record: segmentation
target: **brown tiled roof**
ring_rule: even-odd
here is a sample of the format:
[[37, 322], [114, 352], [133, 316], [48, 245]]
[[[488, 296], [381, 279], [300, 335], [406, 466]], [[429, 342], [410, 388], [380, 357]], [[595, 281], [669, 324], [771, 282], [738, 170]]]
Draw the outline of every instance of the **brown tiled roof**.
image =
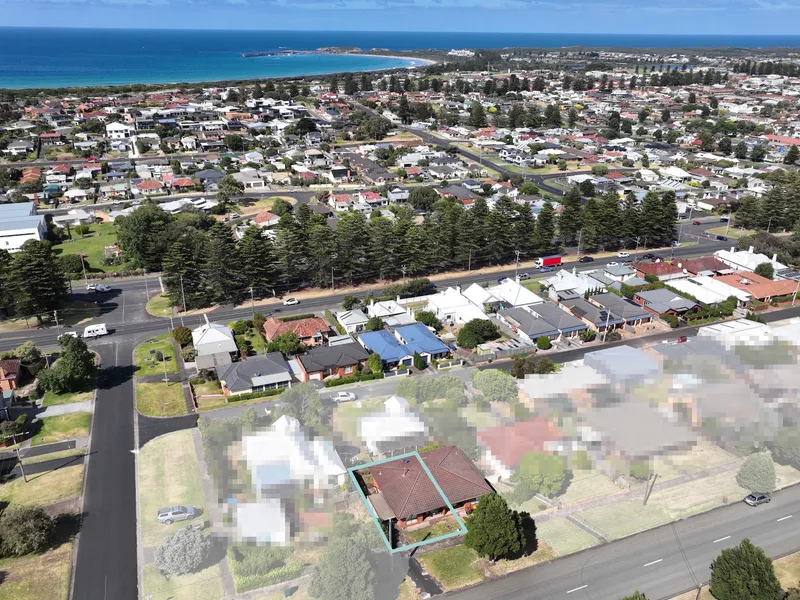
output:
[[21, 364], [19, 359], [8, 359], [4, 360], [0, 360], [0, 377], [7, 379], [13, 379], [17, 377]]
[[704, 271], [710, 271], [714, 272], [727, 271], [730, 267], [715, 257], [711, 256], [707, 256], [694, 259], [683, 259], [677, 260], [673, 263], [677, 265], [681, 268], [685, 269], [688, 273], [697, 274]]
[[522, 456], [530, 452], [543, 452], [545, 442], [560, 440], [562, 436], [557, 427], [540, 417], [535, 417], [527, 421], [518, 422], [511, 425], [495, 427], [478, 432], [478, 438], [491, 454], [495, 457], [507, 468], [513, 468], [518, 465]]
[[[443, 509], [446, 505], [433, 483], [415, 456], [413, 456], [370, 467], [369, 471], [380, 490], [383, 497], [395, 516], [401, 519]], [[494, 491], [471, 461], [455, 445], [419, 453], [440, 488], [452, 505], [476, 498]]]
[[290, 332], [296, 333], [299, 338], [307, 338], [312, 336], [319, 332], [325, 332], [330, 329], [323, 318], [313, 317], [286, 322], [270, 317], [264, 324], [264, 329], [267, 340], [271, 341], [277, 336]]
[[660, 276], [680, 273], [683, 271], [672, 263], [666, 262], [649, 263], [647, 262], [639, 262], [634, 265], [635, 270], [641, 273], [646, 274], [653, 275], [657, 277]]

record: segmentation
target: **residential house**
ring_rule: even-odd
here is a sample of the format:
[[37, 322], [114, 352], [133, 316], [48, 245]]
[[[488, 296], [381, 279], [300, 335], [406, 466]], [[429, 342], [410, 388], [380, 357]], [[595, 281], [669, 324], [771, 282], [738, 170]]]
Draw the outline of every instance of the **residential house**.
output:
[[232, 364], [232, 358], [238, 351], [233, 332], [225, 325], [209, 322], [207, 315], [205, 324], [193, 330], [192, 335], [193, 345], [197, 353], [195, 361], [198, 370], [216, 367], [222, 365]]
[[373, 332], [363, 332], [358, 337], [359, 343], [371, 353], [376, 353], [380, 355], [385, 368], [392, 368], [400, 364], [412, 367], [414, 354], [419, 355], [426, 365], [432, 360], [446, 357], [450, 352], [449, 348], [424, 325], [420, 323], [414, 323], [397, 327], [391, 332], [385, 329]]
[[135, 128], [125, 123], [117, 122], [113, 122], [106, 125], [106, 136], [111, 140], [123, 140], [128, 139], [135, 135]]
[[0, 391], [7, 392], [17, 389], [20, 372], [21, 362], [19, 359], [5, 359], [0, 361]]
[[375, 317], [381, 319], [385, 325], [391, 328], [412, 323], [416, 320], [410, 315], [408, 310], [402, 306], [395, 300], [389, 300], [377, 302], [372, 299], [366, 307], [368, 317], [372, 318]]
[[600, 373], [613, 383], [644, 383], [660, 374], [660, 364], [644, 350], [625, 345], [621, 345], [591, 352], [584, 355], [584, 363]]
[[534, 345], [539, 337], [545, 337], [551, 340], [574, 337], [581, 331], [587, 330], [588, 326], [580, 319], [552, 303], [544, 302], [544, 303], [499, 311], [497, 315], [498, 320], [507, 325], [521, 340], [530, 345]]
[[[421, 523], [429, 517], [449, 514], [443, 494], [452, 506], [462, 514], [470, 511], [479, 501], [482, 496], [495, 491], [460, 449], [454, 446], [447, 446], [419, 454], [433, 478], [429, 477], [416, 455], [383, 463], [369, 468], [377, 494], [390, 513], [378, 516], [396, 519], [398, 528]], [[433, 481], [438, 484], [438, 490]]]
[[656, 316], [663, 314], [669, 314], [675, 316], [681, 316], [687, 313], [697, 311], [700, 307], [697, 303], [665, 288], [636, 292], [631, 300]]
[[253, 169], [244, 169], [239, 172], [233, 174], [233, 178], [243, 184], [245, 190], [261, 189], [266, 187], [266, 184], [257, 171]]
[[777, 271], [787, 267], [777, 261], [777, 255], [774, 254], [771, 258], [763, 254], [755, 252], [753, 246], [749, 246], [748, 250], [736, 250], [735, 246], [729, 250], [721, 250], [714, 253], [714, 256], [724, 263], [737, 271], [743, 270], [753, 272], [757, 268], [759, 264], [768, 263], [772, 264], [774, 270]]
[[555, 425], [540, 417], [534, 417], [528, 420], [482, 430], [477, 433], [478, 440], [482, 448], [482, 460], [488, 468], [484, 470], [491, 473], [489, 480], [493, 482], [509, 480], [516, 471], [523, 456], [532, 452], [556, 452], [563, 434]]
[[652, 315], [640, 306], [631, 301], [626, 298], [622, 298], [612, 293], [608, 292], [589, 296], [588, 301], [602, 309], [609, 311], [621, 317], [625, 322], [626, 326], [636, 327], [643, 324], [648, 323], [652, 320]]
[[27, 240], [36, 240], [40, 241], [46, 238], [47, 232], [47, 227], [44, 216], [36, 214], [36, 209], [33, 202], [26, 202], [0, 205], [0, 248], [11, 253], [18, 251]]
[[263, 327], [267, 341], [271, 341], [279, 336], [290, 332], [295, 333], [302, 343], [307, 346], [317, 346], [325, 343], [330, 332], [330, 327], [324, 319], [317, 317], [312, 317], [290, 320], [283, 320], [277, 319], [273, 316], [265, 322]]
[[420, 416], [409, 404], [405, 398], [393, 395], [383, 403], [384, 408], [382, 412], [371, 413], [360, 417], [358, 421], [358, 434], [368, 450], [374, 456], [381, 456], [394, 453], [399, 450], [421, 447], [427, 444], [428, 436], [427, 426]]
[[574, 315], [596, 332], [601, 333], [613, 330], [623, 326], [626, 321], [619, 315], [615, 314], [612, 310], [608, 310], [586, 300], [582, 297], [574, 297], [560, 300], [559, 304], [565, 307]]
[[748, 294], [755, 299], [764, 302], [770, 302], [773, 298], [783, 296], [791, 296], [797, 289], [798, 285], [795, 281], [786, 279], [780, 280], [773, 280], [745, 270], [741, 270], [734, 274], [722, 275], [715, 276], [715, 279]]
[[321, 381], [328, 377], [343, 377], [355, 374], [357, 365], [363, 366], [370, 355], [360, 344], [353, 342], [329, 347], [317, 346], [302, 354], [297, 357], [301, 372], [297, 374], [300, 381]]
[[2, 152], [13, 157], [25, 156], [33, 152], [35, 147], [32, 141], [26, 140], [16, 140], [9, 143], [7, 147]]
[[461, 324], [466, 323], [474, 319], [488, 319], [488, 317], [482, 309], [462, 294], [460, 286], [448, 288], [443, 292], [427, 296], [428, 304], [427, 310], [431, 311], [443, 322], [447, 321], [453, 324], [457, 323]]
[[246, 360], [230, 364], [217, 366], [216, 371], [225, 396], [231, 396], [287, 387], [291, 386], [292, 377], [290, 368], [281, 352], [272, 352], [264, 355], [251, 356]]
[[253, 222], [260, 227], [265, 228], [276, 226], [281, 218], [269, 211], [265, 210], [260, 212], [253, 218]]
[[355, 334], [364, 331], [369, 318], [361, 309], [354, 309], [356, 310], [344, 311], [339, 311], [334, 314], [337, 321], [348, 334]]
[[731, 286], [715, 277], [711, 277], [707, 275], [699, 275], [692, 277], [670, 281], [670, 286], [679, 292], [695, 298], [702, 304], [708, 305], [723, 302], [733, 295], [736, 299], [738, 307], [747, 307], [752, 297], [750, 293]]
[[645, 280], [648, 275], [656, 277], [659, 281], [670, 282], [671, 280], [685, 278], [686, 276], [682, 268], [676, 264], [668, 262], [649, 262], [642, 261], [635, 263], [634, 267], [638, 276]]

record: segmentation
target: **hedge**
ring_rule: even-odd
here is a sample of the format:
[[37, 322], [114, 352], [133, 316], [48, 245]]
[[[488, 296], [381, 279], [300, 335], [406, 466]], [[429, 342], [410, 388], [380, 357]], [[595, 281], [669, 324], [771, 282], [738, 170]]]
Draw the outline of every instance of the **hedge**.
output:
[[306, 313], [304, 314], [292, 315], [284, 317], [279, 317], [278, 320], [282, 322], [288, 322], [317, 317], [312, 313]]
[[237, 593], [241, 593], [273, 585], [298, 578], [302, 575], [305, 569], [305, 565], [298, 563], [291, 563], [274, 569], [263, 575], [237, 576], [235, 569], [235, 561], [233, 561], [232, 568], [234, 581]]
[[362, 381], [367, 381], [379, 379], [384, 379], [384, 373], [369, 373], [368, 374], [356, 375], [326, 380], [324, 384], [325, 387], [333, 387], [355, 383]]
[[265, 397], [269, 397], [279, 395], [287, 388], [278, 388], [238, 395], [232, 395], [228, 397], [228, 402], [235, 402]]

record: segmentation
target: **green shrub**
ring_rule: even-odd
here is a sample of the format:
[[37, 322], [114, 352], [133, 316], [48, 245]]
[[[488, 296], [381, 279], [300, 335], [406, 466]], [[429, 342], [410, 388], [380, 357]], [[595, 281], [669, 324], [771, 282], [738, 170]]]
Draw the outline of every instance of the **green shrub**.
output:
[[236, 402], [240, 401], [273, 396], [279, 395], [287, 388], [279, 388], [275, 389], [272, 389], [244, 394], [236, 395], [232, 395], [228, 397], [228, 402]]
[[629, 470], [629, 475], [634, 478], [640, 480], [646, 480], [650, 477], [651, 471], [649, 462], [645, 460], [636, 460], [631, 462]]
[[380, 372], [378, 373], [365, 373], [358, 375], [347, 376], [335, 379], [329, 379], [325, 381], [324, 386], [327, 387], [335, 387], [355, 383], [361, 381], [369, 381], [384, 378], [384, 374]]
[[2, 531], [2, 538], [0, 545], [4, 556], [20, 556], [42, 551], [47, 548], [51, 541], [55, 530], [55, 521], [40, 508], [18, 508], [7, 510], [0, 518], [0, 531]]
[[240, 576], [234, 574], [234, 580], [237, 593], [241, 593], [261, 588], [296, 579], [302, 575], [305, 569], [304, 564], [292, 563], [277, 568], [262, 575]]
[[238, 320], [233, 325], [231, 328], [235, 336], [241, 336], [246, 334], [252, 326], [252, 321]]
[[192, 342], [192, 331], [187, 327], [183, 326], [179, 326], [172, 330], [172, 336], [175, 340], [178, 343], [182, 346], [186, 346]]
[[547, 350], [551, 348], [552, 344], [550, 340], [547, 336], [539, 336], [536, 341], [537, 348], [541, 350]]
[[312, 313], [305, 313], [307, 314], [290, 315], [290, 316], [281, 317], [277, 320], [284, 322], [290, 322], [310, 318], [314, 318], [316, 315]]

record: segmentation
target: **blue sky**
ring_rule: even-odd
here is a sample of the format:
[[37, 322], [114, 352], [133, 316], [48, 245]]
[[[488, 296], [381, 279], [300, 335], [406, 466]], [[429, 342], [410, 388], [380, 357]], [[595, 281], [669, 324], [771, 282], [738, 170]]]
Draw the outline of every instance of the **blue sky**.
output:
[[797, 34], [797, 25], [800, 21], [800, 0], [407, 0], [0, 0], [4, 26], [17, 26], [228, 29], [312, 30], [487, 31], [502, 32], [724, 34]]

